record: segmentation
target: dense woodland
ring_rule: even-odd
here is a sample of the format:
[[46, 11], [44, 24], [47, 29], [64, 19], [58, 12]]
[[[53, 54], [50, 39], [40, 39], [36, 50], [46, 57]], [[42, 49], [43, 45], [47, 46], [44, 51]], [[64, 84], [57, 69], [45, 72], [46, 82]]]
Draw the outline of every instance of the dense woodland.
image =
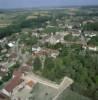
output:
[[[51, 57], [46, 57], [46, 59], [44, 65], [44, 69], [41, 69], [41, 63], [40, 59], [38, 60], [37, 60], [38, 58], [35, 59], [34, 64], [34, 69], [38, 71], [39, 70], [41, 71], [43, 76], [49, 79], [54, 81], [54, 80], [58, 82], [65, 76], [67, 76], [71, 77], [74, 81], [74, 83], [72, 87], [72, 90], [89, 97], [93, 98], [93, 100], [97, 100], [98, 98], [98, 94], [97, 96], [98, 90], [98, 53], [93, 53], [89, 51], [85, 51], [81, 49], [81, 46], [77, 45], [71, 45], [70, 47], [62, 46], [59, 47], [63, 47], [62, 48], [61, 52], [60, 50], [60, 56], [55, 59], [49, 58]], [[53, 48], [57, 47], [56, 48], [56, 49], [60, 46], [55, 46]]]
[[21, 29], [24, 28], [33, 28], [31, 29], [43, 27], [46, 25], [44, 23], [50, 19], [46, 17], [40, 17], [35, 19], [31, 19], [25, 20], [26, 19], [21, 20], [17, 23], [18, 22], [14, 22], [13, 21], [14, 25], [10, 25], [4, 28], [1, 28], [0, 31], [0, 38], [2, 38], [6, 36], [9, 36], [14, 33], [21, 32]]
[[91, 31], [98, 31], [98, 22], [94, 22], [94, 23], [89, 22], [83, 26], [84, 30]]

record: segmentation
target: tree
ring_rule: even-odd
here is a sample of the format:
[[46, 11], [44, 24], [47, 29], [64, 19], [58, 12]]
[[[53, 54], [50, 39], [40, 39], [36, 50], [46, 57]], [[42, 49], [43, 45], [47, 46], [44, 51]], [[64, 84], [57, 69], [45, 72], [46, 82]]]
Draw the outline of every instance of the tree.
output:
[[37, 56], [34, 60], [33, 65], [34, 70], [37, 71], [41, 69], [42, 65], [41, 61]]
[[4, 81], [0, 80], [0, 86], [4, 83], [2, 82]]
[[96, 37], [92, 37], [90, 41], [87, 43], [90, 45], [97, 45], [98, 47], [98, 36], [94, 36]]
[[83, 26], [83, 29], [89, 31], [98, 31], [98, 22], [94, 22], [94, 23], [89, 22]]
[[49, 57], [46, 57], [44, 65], [44, 68], [42, 72], [43, 76], [52, 80], [53, 78], [53, 69], [55, 66], [55, 64], [53, 58]]
[[10, 73], [9, 71], [8, 74], [2, 78], [2, 81], [5, 82], [11, 79], [12, 75], [11, 71]]
[[67, 41], [72, 41], [72, 35], [70, 34], [66, 36], [64, 36], [64, 40]]
[[55, 65], [53, 60], [54, 59], [50, 57], [46, 57], [45, 61], [45, 65], [44, 65], [46, 69], [47, 67], [47, 70], [51, 70]]
[[98, 89], [95, 93], [95, 100], [98, 100]]

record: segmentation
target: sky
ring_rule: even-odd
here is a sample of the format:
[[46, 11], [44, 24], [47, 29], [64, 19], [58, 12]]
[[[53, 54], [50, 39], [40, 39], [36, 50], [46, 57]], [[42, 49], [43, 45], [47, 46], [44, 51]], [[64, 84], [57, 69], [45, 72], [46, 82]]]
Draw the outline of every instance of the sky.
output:
[[82, 5], [98, 5], [98, 0], [0, 0], [0, 8], [24, 8], [39, 7], [50, 7], [53, 6], [51, 7], [56, 6], [67, 6]]

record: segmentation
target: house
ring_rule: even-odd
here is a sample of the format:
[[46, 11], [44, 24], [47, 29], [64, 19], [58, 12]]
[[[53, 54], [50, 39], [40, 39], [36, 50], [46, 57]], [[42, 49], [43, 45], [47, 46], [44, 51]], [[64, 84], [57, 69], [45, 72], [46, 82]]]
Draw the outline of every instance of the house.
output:
[[17, 90], [15, 88], [24, 81], [23, 80], [22, 78], [21, 80], [22, 73], [18, 71], [15, 71], [13, 74], [12, 80], [8, 82], [6, 86], [5, 86], [3, 90], [2, 88], [2, 93], [3, 93], [8, 96], [11, 97], [9, 96], [13, 95], [11, 94]]
[[97, 51], [97, 47], [95, 46], [89, 46], [88, 49], [92, 51]]
[[64, 40], [64, 36], [63, 36], [59, 34], [53, 35], [53, 33], [51, 33], [51, 35], [47, 40], [46, 38], [46, 42], [47, 42], [54, 45], [55, 44], [60, 43], [58, 42], [63, 42]]
[[86, 31], [84, 32], [86, 37], [90, 37], [91, 38], [97, 36], [97, 32], [95, 31]]
[[3, 49], [2, 48], [1, 53], [7, 53], [7, 49]]
[[2, 38], [4, 39], [0, 39], [0, 44], [6, 44], [8, 42], [7, 38]]
[[47, 35], [48, 34], [44, 33], [39, 36], [42, 38], [47, 37]]
[[8, 68], [4, 66], [0, 65], [0, 71], [3, 72], [7, 72], [8, 70]]
[[65, 31], [67, 32], [63, 31], [61, 32], [57, 32], [54, 34], [59, 35], [60, 35], [64, 37], [65, 36], [69, 34], [69, 32]]
[[89, 36], [90, 37], [92, 37], [90, 38], [97, 36], [95, 35], [97, 34], [92, 32]]
[[68, 23], [66, 26], [68, 29], [72, 29], [74, 27], [72, 25], [68, 25]]
[[[18, 69], [14, 70], [12, 78], [5, 86], [2, 90], [1, 92], [5, 95], [11, 98], [11, 100], [18, 100], [20, 97], [21, 99], [20, 100], [25, 100], [26, 97], [27, 99], [28, 93], [29, 95], [32, 89], [35, 85], [37, 82], [28, 76], [27, 75], [26, 73], [22, 73], [22, 70], [21, 72], [22, 69], [16, 70]], [[23, 96], [24, 92], [24, 90], [26, 94], [24, 95]]]
[[34, 45], [36, 46], [32, 46], [32, 52], [37, 52], [41, 51], [41, 47]]
[[22, 74], [22, 71], [17, 69], [15, 69], [12, 76], [13, 78], [19, 76], [23, 75]]
[[17, 89], [16, 87], [17, 92], [14, 92], [11, 97], [11, 100], [30, 100], [28, 98], [32, 95], [31, 92], [33, 88], [34, 86], [35, 88], [36, 83], [31, 77], [26, 74], [26, 75], [21, 78], [25, 81], [19, 85]]
[[81, 32], [81, 30], [77, 30], [73, 29], [69, 31], [71, 33], [73, 37], [79, 37]]
[[33, 56], [41, 56], [45, 55], [55, 58], [59, 55], [59, 51], [51, 49], [44, 48], [40, 50], [41, 51], [35, 52], [37, 51], [33, 52]]
[[39, 34], [36, 32], [32, 32], [32, 36], [39, 37]]
[[41, 35], [41, 38], [43, 38], [38, 41], [42, 44], [44, 44], [49, 42], [49, 40], [50, 36], [48, 35]]
[[83, 46], [82, 48], [86, 50], [87, 49], [91, 51], [97, 51], [98, 50], [96, 46]]
[[2, 65], [0, 65], [0, 80], [5, 76], [7, 75], [8, 69], [8, 68]]
[[55, 52], [57, 51], [53, 52], [52, 52], [50, 56], [54, 58], [56, 58], [59, 54], [59, 52]]
[[8, 43], [8, 46], [11, 48], [15, 46], [15, 41]]
[[51, 49], [46, 49], [48, 57], [49, 56], [55, 58], [59, 55], [59, 51]]
[[78, 33], [72, 33], [72, 36], [75, 37], [79, 37], [81, 35]]

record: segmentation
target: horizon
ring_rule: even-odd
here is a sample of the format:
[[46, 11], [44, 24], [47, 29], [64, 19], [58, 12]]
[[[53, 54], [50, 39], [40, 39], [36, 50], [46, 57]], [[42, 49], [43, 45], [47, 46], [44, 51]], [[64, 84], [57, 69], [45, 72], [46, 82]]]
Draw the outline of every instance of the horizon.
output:
[[58, 7], [64, 7], [79, 6], [97, 6], [98, 4], [98, 0], [70, 0], [72, 1], [66, 0], [53, 0], [55, 1], [51, 0], [0, 0], [0, 9], [16, 9], [20, 8], [18, 9], [23, 8], [43, 8]]

